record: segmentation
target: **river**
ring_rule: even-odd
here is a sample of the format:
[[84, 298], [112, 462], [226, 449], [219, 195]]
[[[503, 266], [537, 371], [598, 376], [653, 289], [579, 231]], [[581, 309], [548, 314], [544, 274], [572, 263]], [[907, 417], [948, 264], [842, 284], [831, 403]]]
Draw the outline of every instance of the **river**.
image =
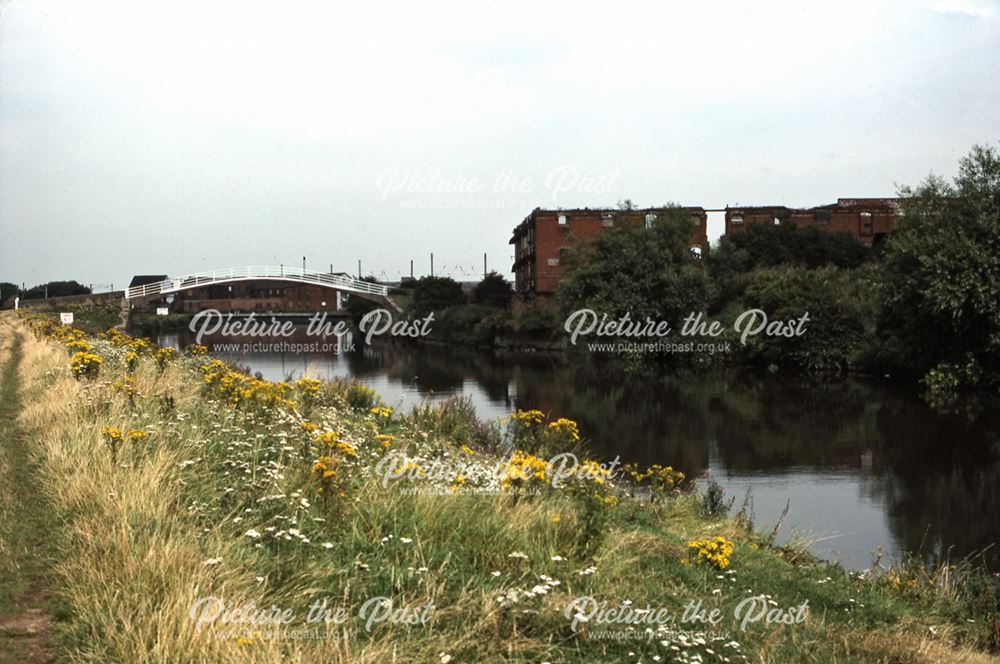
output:
[[[880, 547], [889, 561], [908, 551], [933, 562], [948, 554], [953, 560], [984, 549], [991, 568], [1000, 569], [1000, 555], [992, 543], [1000, 540], [1000, 422], [997, 410], [962, 402], [962, 414], [940, 414], [927, 405], [916, 390], [878, 380], [759, 373], [734, 368], [643, 377], [569, 363], [565, 359], [530, 354], [516, 355], [425, 345], [384, 344], [338, 354], [218, 354], [270, 379], [351, 377], [379, 391], [387, 405], [403, 409], [457, 395], [470, 398], [482, 420], [504, 417], [516, 409], [539, 409], [553, 416], [575, 419], [594, 454], [606, 460], [671, 465], [703, 483], [709, 475], [722, 485], [738, 510], [749, 494], [757, 528], [769, 531], [789, 506], [777, 540], [806, 539], [812, 553], [855, 570], [871, 567], [874, 552]], [[168, 335], [159, 337], [162, 345], [184, 346], [187, 338]]]

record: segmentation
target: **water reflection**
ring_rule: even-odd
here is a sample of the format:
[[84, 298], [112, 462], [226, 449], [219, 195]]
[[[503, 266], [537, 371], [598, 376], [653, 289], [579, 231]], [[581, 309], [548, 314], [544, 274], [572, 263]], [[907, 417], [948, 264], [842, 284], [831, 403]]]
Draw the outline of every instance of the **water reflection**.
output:
[[[354, 377], [380, 392], [388, 404], [403, 409], [455, 395], [469, 396], [483, 420], [504, 416], [516, 408], [534, 408], [575, 419], [597, 455], [627, 461], [670, 464], [695, 477], [708, 472], [740, 503], [750, 488], [758, 525], [774, 524], [789, 500], [791, 507], [780, 538], [799, 531], [821, 538], [812, 545], [813, 552], [855, 568], [867, 567], [877, 546], [891, 556], [901, 551], [920, 552], [929, 562], [945, 554], [957, 557], [987, 548], [1000, 537], [1000, 440], [996, 408], [970, 416], [935, 414], [914, 391], [876, 381], [757, 375], [740, 369], [695, 374], [681, 373], [648, 379], [616, 374], [603, 367], [581, 367], [562, 358], [507, 355], [442, 347], [387, 344], [339, 354], [264, 354], [227, 356], [273, 380], [309, 375], [319, 377]], [[993, 567], [1000, 567], [1000, 556], [994, 548], [986, 554]], [[182, 339], [162, 337], [161, 342], [183, 343]]]

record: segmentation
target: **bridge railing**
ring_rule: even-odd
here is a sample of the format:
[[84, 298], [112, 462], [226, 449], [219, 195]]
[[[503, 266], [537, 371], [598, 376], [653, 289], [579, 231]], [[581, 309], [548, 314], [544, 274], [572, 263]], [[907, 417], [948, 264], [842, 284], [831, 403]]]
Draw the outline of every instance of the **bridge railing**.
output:
[[260, 279], [276, 279], [299, 283], [312, 283], [340, 289], [349, 292], [358, 292], [384, 296], [388, 296], [388, 287], [341, 275], [311, 271], [289, 266], [247, 266], [202, 272], [176, 277], [168, 278], [162, 281], [131, 287], [126, 290], [126, 298], [142, 297], [175, 292], [214, 283]]

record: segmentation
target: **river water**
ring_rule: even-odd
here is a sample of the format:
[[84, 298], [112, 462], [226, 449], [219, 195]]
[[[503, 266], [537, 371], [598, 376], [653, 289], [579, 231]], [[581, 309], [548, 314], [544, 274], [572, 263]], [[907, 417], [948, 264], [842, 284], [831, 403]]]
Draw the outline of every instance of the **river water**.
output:
[[[779, 532], [779, 543], [793, 537], [811, 540], [810, 551], [854, 569], [871, 567], [873, 553], [880, 547], [889, 561], [903, 552], [913, 552], [932, 562], [947, 554], [954, 559], [985, 549], [990, 567], [1000, 570], [1000, 552], [989, 546], [1000, 540], [1000, 421], [997, 409], [962, 402], [962, 414], [940, 414], [927, 405], [916, 390], [874, 380], [757, 373], [730, 368], [698, 373], [680, 372], [649, 379], [534, 354], [517, 355], [424, 345], [384, 344], [336, 354], [217, 353], [271, 379], [351, 377], [379, 391], [387, 405], [404, 409], [456, 395], [470, 398], [483, 421], [505, 416], [517, 408], [537, 408], [555, 417], [574, 418], [596, 456], [628, 462], [669, 464], [695, 478], [714, 477], [739, 509], [749, 494], [757, 528], [771, 530], [788, 504], [788, 513]], [[159, 338], [162, 345], [186, 346], [187, 338], [167, 335]]]

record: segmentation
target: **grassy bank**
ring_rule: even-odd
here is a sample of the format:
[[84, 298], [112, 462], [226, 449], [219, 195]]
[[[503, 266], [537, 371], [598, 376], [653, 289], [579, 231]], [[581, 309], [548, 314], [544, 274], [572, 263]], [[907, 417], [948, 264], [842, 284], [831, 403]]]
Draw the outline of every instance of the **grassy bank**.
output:
[[[0, 348], [9, 349], [19, 336], [19, 426], [40, 475], [38, 484], [61, 527], [49, 585], [66, 614], [56, 623], [52, 649], [59, 659], [96, 662], [269, 661], [449, 662], [858, 661], [996, 661], [988, 652], [998, 646], [996, 579], [963, 564], [932, 574], [914, 566], [879, 575], [849, 573], [791, 549], [773, 548], [767, 537], [722, 514], [716, 502], [678, 488], [679, 476], [668, 469], [634, 469], [648, 489], [636, 499], [619, 479], [591, 464], [556, 488], [542, 459], [567, 451], [581, 454], [574, 423], [524, 411], [500, 426], [482, 424], [461, 401], [400, 414], [383, 407], [371, 391], [349, 382], [300, 381], [293, 385], [260, 382], [197, 354], [176, 356], [119, 334], [88, 338], [31, 313], [22, 321], [5, 315]], [[236, 606], [287, 609], [294, 615], [280, 635], [255, 612], [243, 610], [259, 624], [209, 622], [207, 596]], [[749, 599], [793, 624], [744, 623]], [[692, 601], [719, 611], [717, 623], [680, 620]], [[590, 610], [583, 597], [616, 609], [627, 625]], [[325, 600], [329, 624], [306, 624], [307, 613]], [[385, 479], [385, 463], [406, 457], [402, 478]], [[498, 466], [505, 443], [518, 450], [517, 463]]]

